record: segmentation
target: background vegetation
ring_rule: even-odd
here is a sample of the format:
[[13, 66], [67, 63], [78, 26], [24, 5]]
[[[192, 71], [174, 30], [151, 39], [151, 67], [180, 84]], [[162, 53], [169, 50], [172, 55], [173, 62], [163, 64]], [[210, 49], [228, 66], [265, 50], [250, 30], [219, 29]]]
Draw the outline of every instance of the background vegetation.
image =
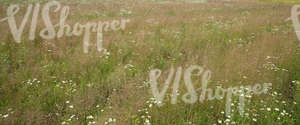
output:
[[[99, 124], [136, 125], [143, 124], [166, 125], [175, 124], [179, 125], [192, 124], [197, 125], [206, 124], [242, 124], [295, 125], [300, 124], [300, 42], [296, 36], [292, 23], [285, 21], [290, 15], [290, 9], [294, 1], [288, 0], [260, 2], [254, 1], [209, 1], [205, 3], [199, 3], [195, 1], [171, 1], [103, 0], [99, 1], [73, 0], [60, 2], [71, 7], [70, 15], [67, 22], [71, 25], [77, 22], [81, 23], [128, 18], [132, 20], [124, 31], [104, 32], [104, 46], [107, 50], [102, 53], [97, 52], [95, 43], [92, 44], [88, 54], [83, 53], [82, 42], [82, 37], [65, 37], [48, 41], [38, 37], [33, 41], [28, 40], [28, 29], [23, 35], [23, 41], [19, 44], [14, 41], [6, 22], [0, 23], [0, 124], [9, 125], [15, 125], [26, 124], [30, 125], [75, 124]], [[247, 102], [245, 108], [245, 116], [241, 116], [236, 108], [238, 101], [235, 97], [232, 104], [232, 117], [225, 117], [224, 111], [225, 107], [224, 100], [218, 101], [205, 101], [204, 103], [186, 104], [181, 101], [175, 105], [170, 104], [169, 93], [165, 99], [164, 107], [157, 107], [151, 93], [149, 83], [149, 70], [156, 68], [161, 69], [164, 73], [159, 83], [163, 83], [171, 66], [187, 68], [192, 65], [200, 65], [213, 72], [209, 88], [220, 86], [226, 88], [233, 86], [273, 83], [273, 88], [266, 94], [258, 95], [247, 95]], [[9, 4], [16, 3], [23, 4], [22, 12], [18, 18], [20, 23], [28, 3], [43, 2], [38, 0], [18, 1], [11, 1], [1, 0], [0, 17], [6, 17], [6, 10]], [[181, 81], [179, 99], [187, 90]], [[194, 88], [199, 88], [201, 83], [199, 78], [194, 78]], [[40, 18], [38, 31], [43, 28], [43, 23]], [[53, 14], [53, 21], [57, 21], [59, 16]]]

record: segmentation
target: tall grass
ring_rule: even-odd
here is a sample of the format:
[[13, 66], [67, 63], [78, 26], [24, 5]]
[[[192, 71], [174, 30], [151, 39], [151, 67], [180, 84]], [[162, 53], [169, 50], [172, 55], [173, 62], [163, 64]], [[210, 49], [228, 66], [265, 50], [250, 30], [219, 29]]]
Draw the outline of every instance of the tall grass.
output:
[[[6, 23], [1, 23], [0, 56], [0, 123], [9, 125], [16, 124], [44, 125], [49, 124], [121, 124], [131, 124], [135, 125], [151, 123], [157, 125], [182, 124], [192, 124], [196, 125], [205, 124], [292, 124], [297, 125], [300, 121], [299, 107], [300, 61], [299, 45], [292, 24], [284, 21], [290, 14], [290, 5], [266, 4], [242, 2], [210, 2], [206, 4], [173, 3], [165, 4], [154, 2], [141, 2], [133, 1], [122, 1], [125, 5], [114, 2], [83, 2], [86, 4], [70, 4], [72, 14], [69, 19], [68, 23], [82, 22], [120, 18], [128, 18], [132, 20], [124, 31], [104, 32], [104, 46], [107, 51], [102, 53], [97, 52], [95, 44], [91, 45], [89, 53], [83, 53], [82, 42], [83, 37], [65, 37], [53, 40], [47, 40], [37, 37], [33, 42], [24, 37], [20, 44], [15, 43]], [[199, 65], [212, 71], [212, 79], [208, 86], [212, 88], [219, 86], [226, 88], [231, 86], [252, 85], [258, 83], [272, 83], [274, 87], [266, 94], [249, 96], [246, 100], [245, 115], [241, 116], [236, 108], [239, 102], [237, 98], [233, 98], [233, 110], [230, 118], [224, 115], [225, 101], [206, 101], [202, 103], [186, 104], [180, 100], [181, 96], [187, 92], [184, 82], [180, 82], [180, 89], [179, 102], [175, 105], [170, 103], [171, 87], [168, 91], [163, 107], [158, 107], [150, 90], [149, 79], [149, 70], [157, 68], [163, 71], [159, 84], [162, 84], [167, 77], [169, 69], [173, 66], [186, 68], [192, 65]], [[12, 2], [7, 2], [1, 6], [0, 16], [5, 15], [7, 6]], [[199, 78], [193, 79], [195, 88], [199, 88], [201, 83]], [[43, 23], [39, 22], [39, 29], [43, 28]], [[130, 10], [133, 13], [125, 13]], [[22, 36], [28, 36], [27, 32]]]

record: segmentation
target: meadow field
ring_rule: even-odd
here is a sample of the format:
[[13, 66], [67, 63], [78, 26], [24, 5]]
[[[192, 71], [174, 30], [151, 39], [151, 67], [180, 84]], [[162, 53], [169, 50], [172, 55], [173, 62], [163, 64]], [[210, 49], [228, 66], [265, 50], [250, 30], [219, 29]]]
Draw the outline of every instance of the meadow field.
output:
[[[0, 0], [0, 125], [300, 125], [300, 41], [297, 37], [293, 23], [290, 19], [292, 6], [300, 3], [296, 0], [60, 0], [61, 9], [55, 13], [55, 7], [49, 9], [52, 24], [59, 24], [64, 5], [69, 7], [68, 16], [64, 23], [74, 28], [76, 23], [85, 24], [86, 30], [89, 22], [103, 22], [119, 24], [120, 28], [103, 24], [103, 33], [99, 34], [90, 27], [91, 32], [83, 31], [81, 35], [68, 36], [67, 31], [59, 37], [58, 26], [54, 27], [56, 36], [44, 38], [54, 33], [49, 29], [45, 31], [47, 17], [38, 14], [35, 28], [33, 14], [28, 16], [28, 21], [24, 23], [24, 19], [30, 5], [34, 8], [39, 3], [41, 12], [49, 0]], [[207, 88], [211, 88], [206, 94], [204, 101], [200, 101], [203, 88], [204, 74], [192, 72], [192, 77], [186, 77], [190, 66], [199, 66], [205, 71], [211, 71], [210, 78], [207, 82]], [[151, 78], [151, 72], [155, 69], [161, 71], [161, 76], [156, 80], [160, 93], [169, 80], [171, 82], [162, 101], [157, 98], [153, 92], [154, 82]], [[9, 8], [14, 5], [19, 7], [19, 11], [15, 8], [10, 10], [15, 13], [14, 18], [17, 24], [17, 28], [22, 28], [22, 21], [25, 29], [17, 41], [9, 22]], [[227, 90], [227, 97], [232, 88], [236, 89], [228, 106], [226, 94], [217, 99], [217, 88]], [[183, 99], [187, 96], [195, 95], [196, 100], [189, 103]], [[103, 40], [101, 53], [99, 50], [97, 41], [101, 35]], [[88, 52], [83, 48], [88, 45], [83, 41], [89, 41]], [[178, 100], [174, 104], [175, 94]], [[264, 85], [271, 86], [265, 90]], [[191, 85], [187, 80], [193, 80]], [[239, 107], [243, 104], [243, 110]], [[226, 110], [229, 105], [231, 109]]]

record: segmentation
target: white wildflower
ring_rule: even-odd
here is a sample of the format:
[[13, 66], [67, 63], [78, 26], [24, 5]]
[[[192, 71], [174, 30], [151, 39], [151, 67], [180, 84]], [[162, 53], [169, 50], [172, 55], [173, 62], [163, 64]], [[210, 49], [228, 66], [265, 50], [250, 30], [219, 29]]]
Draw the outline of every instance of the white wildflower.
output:
[[70, 105], [69, 108], [71, 108], [71, 109], [75, 107], [72, 105]]
[[255, 118], [253, 118], [253, 121], [256, 122], [258, 120]]
[[218, 123], [221, 124], [222, 124], [222, 120], [218, 120]]
[[152, 104], [149, 104], [150, 109], [152, 106]]
[[6, 118], [10, 115], [6, 114], [2, 116], [4, 117], [2, 118]]
[[89, 119], [93, 119], [95, 118], [91, 115], [90, 115], [85, 118]]
[[112, 122], [113, 121], [111, 117], [110, 119], [109, 117], [108, 122]]
[[223, 122], [230, 122], [230, 119], [227, 119]]

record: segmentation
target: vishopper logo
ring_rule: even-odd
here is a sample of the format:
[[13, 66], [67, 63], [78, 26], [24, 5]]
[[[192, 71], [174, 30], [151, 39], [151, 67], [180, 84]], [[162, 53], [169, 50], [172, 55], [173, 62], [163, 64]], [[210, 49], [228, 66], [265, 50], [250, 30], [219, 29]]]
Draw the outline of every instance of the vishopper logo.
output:
[[[113, 31], [124, 30], [127, 24], [131, 21], [128, 19], [114, 20], [110, 22], [108, 21], [100, 21], [96, 23], [94, 22], [88, 22], [85, 24], [75, 23], [72, 30], [70, 25], [65, 23], [68, 17], [70, 8], [71, 7], [67, 6], [61, 7], [60, 3], [56, 1], [52, 1], [45, 4], [41, 11], [41, 15], [45, 26], [45, 28], [40, 31], [39, 34], [41, 38], [48, 40], [56, 38], [60, 38], [65, 35], [69, 37], [74, 36], [79, 36], [83, 35], [83, 51], [88, 54], [88, 49], [90, 45], [90, 39], [91, 33], [96, 32], [97, 36], [97, 49], [100, 53], [102, 50], [106, 50], [102, 48], [103, 41], [103, 32], [111, 30]], [[34, 7], [31, 3], [27, 8], [27, 10], [19, 27], [17, 25], [15, 17], [17, 13], [18, 13], [20, 9], [19, 5], [12, 5], [8, 7], [7, 12], [7, 17], [0, 20], [0, 22], [7, 21], [9, 25], [9, 27], [14, 39], [17, 43], [21, 42], [23, 32], [26, 24], [32, 12], [32, 18], [30, 27], [29, 32], [29, 40], [34, 40], [38, 23], [38, 19], [40, 11], [41, 6], [38, 2]], [[54, 25], [51, 20], [50, 13], [53, 8], [56, 13], [60, 12], [60, 18], [58, 23]], [[56, 29], [54, 29], [58, 27], [58, 31], [56, 34]]]
[[286, 20], [286, 21], [291, 20], [292, 20], [293, 25], [295, 30], [295, 32], [299, 41], [300, 41], [300, 25], [299, 18], [300, 12], [299, 8], [300, 10], [300, 5], [294, 5], [291, 10], [291, 17]]
[[[266, 94], [271, 87], [273, 83], [265, 83], [262, 85], [260, 84], [235, 86], [235, 87], [230, 86], [229, 88], [223, 88], [219, 86], [214, 90], [208, 87], [210, 80], [212, 74], [210, 70], [205, 70], [202, 66], [193, 65], [188, 68], [184, 71], [183, 80], [185, 85], [187, 89], [187, 93], [182, 95], [182, 101], [189, 104], [193, 104], [197, 102], [198, 99], [201, 104], [207, 99], [208, 101], [215, 100], [215, 99], [220, 100], [224, 99], [226, 101], [225, 105], [226, 116], [230, 117], [232, 102], [232, 97], [237, 96], [239, 100], [238, 108], [239, 112], [243, 117], [244, 112], [245, 100], [246, 100], [245, 96], [251, 97], [251, 94], [259, 95], [262, 94]], [[172, 81], [173, 81], [173, 89], [172, 93], [170, 96], [171, 100], [171, 104], [177, 104], [177, 98], [180, 94], [179, 90], [180, 82], [182, 77], [183, 69], [182, 67], [178, 67], [176, 73], [174, 67], [171, 67], [169, 72], [168, 77], [162, 87], [161, 91], [159, 91], [158, 86], [158, 80], [162, 73], [161, 69], [155, 69], [151, 70], [149, 75], [150, 79], [151, 90], [154, 97], [156, 101], [158, 106], [163, 106], [163, 101], [167, 91]], [[202, 86], [196, 90], [192, 81], [192, 76], [201, 77]], [[201, 90], [200, 94], [198, 97], [197, 92], [197, 91]], [[174, 80], [173, 80], [174, 74], [175, 76]]]

